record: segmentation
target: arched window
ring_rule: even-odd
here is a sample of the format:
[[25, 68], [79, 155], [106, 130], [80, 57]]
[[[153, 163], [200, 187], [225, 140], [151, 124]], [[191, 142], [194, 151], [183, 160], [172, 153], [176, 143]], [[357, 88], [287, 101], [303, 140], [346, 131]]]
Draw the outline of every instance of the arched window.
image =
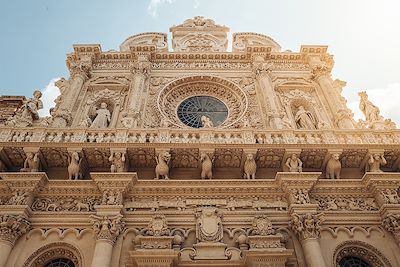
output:
[[358, 257], [352, 256], [345, 256], [347, 257], [343, 257], [339, 262], [338, 267], [372, 267], [371, 265], [362, 259]]

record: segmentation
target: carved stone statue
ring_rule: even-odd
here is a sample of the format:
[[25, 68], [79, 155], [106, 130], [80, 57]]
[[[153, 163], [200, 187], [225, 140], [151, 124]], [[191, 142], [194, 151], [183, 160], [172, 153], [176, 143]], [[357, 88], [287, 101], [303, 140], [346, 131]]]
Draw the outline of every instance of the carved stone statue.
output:
[[203, 115], [201, 118], [202, 126], [202, 128], [210, 128], [214, 127], [213, 123], [210, 118], [207, 118], [209, 117]]
[[126, 162], [125, 153], [117, 152], [113, 153], [110, 154], [109, 160], [112, 164], [110, 169], [112, 173], [113, 172], [125, 172], [127, 171], [127, 167]]
[[375, 155], [370, 155], [370, 157], [368, 161], [369, 169], [370, 172], [383, 172], [380, 168], [380, 166], [385, 165], [386, 165], [387, 162], [383, 155], [384, 154], [373, 154]]
[[326, 168], [326, 178], [335, 179], [340, 179], [341, 165], [341, 163], [339, 159], [339, 154], [335, 153], [331, 155], [331, 157], [327, 163]]
[[204, 179], [212, 179], [212, 161], [208, 155], [208, 154], [204, 152], [202, 153], [201, 154], [201, 158], [200, 158], [202, 165], [201, 178]]
[[301, 173], [302, 171], [302, 162], [298, 157], [296, 154], [292, 154], [291, 157], [290, 157], [287, 159], [285, 164], [286, 166], [289, 170], [289, 172], [297, 172]]
[[316, 129], [317, 122], [315, 118], [311, 112], [306, 110], [305, 109], [303, 106], [299, 106], [298, 109], [297, 113], [295, 114], [295, 118], [296, 124], [299, 129]]
[[19, 171], [24, 172], [39, 172], [40, 167], [40, 163], [38, 155], [38, 153], [27, 152], [27, 157], [24, 162], [24, 167]]
[[159, 179], [160, 177], [164, 177], [165, 180], [169, 179], [169, 162], [171, 158], [171, 156], [169, 152], [167, 151], [162, 152], [164, 153], [159, 153], [159, 154], [156, 158], [156, 160], [157, 164], [155, 169], [156, 177], [155, 179]]
[[382, 120], [382, 118], [380, 115], [380, 111], [378, 107], [373, 104], [368, 100], [368, 96], [366, 92], [364, 91], [363, 91], [359, 93], [360, 99], [359, 107], [365, 116], [365, 118], [368, 123], [371, 123]]
[[246, 160], [244, 164], [244, 174], [245, 178], [250, 179], [255, 179], [256, 169], [257, 171], [257, 166], [254, 157], [254, 155], [250, 153], [246, 155]]
[[90, 127], [93, 128], [107, 128], [111, 120], [111, 114], [109, 110], [107, 109], [107, 105], [104, 101], [100, 104], [100, 108], [96, 111], [96, 116], [92, 123]]
[[33, 98], [28, 99], [24, 104], [23, 106], [23, 110], [22, 115], [21, 114], [22, 119], [32, 122], [34, 120], [40, 119], [39, 118], [38, 110], [43, 108], [43, 104], [41, 100], [39, 99], [42, 97], [42, 93], [40, 91], [36, 90], [33, 94]]
[[75, 179], [73, 180], [82, 179], [81, 165], [82, 159], [83, 158], [80, 158], [78, 153], [74, 151], [69, 159], [69, 163], [68, 170], [69, 180]]

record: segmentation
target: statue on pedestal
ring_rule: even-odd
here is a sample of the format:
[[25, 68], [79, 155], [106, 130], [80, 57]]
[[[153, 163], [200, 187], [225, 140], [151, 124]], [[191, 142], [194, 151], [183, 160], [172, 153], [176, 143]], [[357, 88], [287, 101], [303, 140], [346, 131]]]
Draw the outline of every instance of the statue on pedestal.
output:
[[296, 124], [299, 129], [316, 129], [316, 120], [310, 111], [304, 110], [306, 109], [302, 106], [299, 106], [298, 109], [297, 113], [295, 114], [295, 118]]
[[111, 120], [111, 114], [109, 110], [107, 108], [107, 104], [104, 102], [102, 102], [99, 109], [96, 111], [96, 115], [97, 114], [90, 127], [91, 128], [107, 128]]

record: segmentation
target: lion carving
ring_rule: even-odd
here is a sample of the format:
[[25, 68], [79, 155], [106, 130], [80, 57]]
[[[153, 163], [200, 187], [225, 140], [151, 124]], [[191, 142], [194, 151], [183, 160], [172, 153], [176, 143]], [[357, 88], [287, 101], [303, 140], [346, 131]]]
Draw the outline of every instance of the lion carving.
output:
[[244, 174], [245, 178], [250, 179], [255, 179], [256, 170], [257, 168], [253, 153], [252, 155], [251, 153], [250, 153], [246, 155], [246, 160], [244, 164]]
[[162, 177], [167, 180], [168, 178], [169, 180], [169, 162], [171, 158], [171, 156], [169, 152], [167, 151], [165, 151], [161, 153], [156, 157], [156, 160], [157, 164], [155, 169], [156, 177], [155, 179], [160, 179], [160, 177]]
[[331, 179], [340, 179], [341, 165], [341, 163], [339, 159], [339, 154], [335, 153], [331, 155], [331, 157], [327, 163], [326, 170], [326, 178]]
[[212, 161], [209, 156], [208, 154], [203, 152], [202, 154], [201, 152], [201, 161], [202, 165], [201, 178], [204, 179], [212, 179]]

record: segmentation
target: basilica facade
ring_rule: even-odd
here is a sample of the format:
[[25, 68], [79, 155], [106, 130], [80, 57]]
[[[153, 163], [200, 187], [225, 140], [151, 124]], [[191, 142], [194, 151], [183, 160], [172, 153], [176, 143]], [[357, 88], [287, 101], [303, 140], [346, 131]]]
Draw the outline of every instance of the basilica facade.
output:
[[302, 45], [298, 52], [283, 50], [277, 42], [268, 36], [250, 32], [232, 33], [232, 46], [228, 49], [229, 28], [202, 17], [194, 17], [170, 28], [172, 39], [169, 46], [167, 33], [139, 33], [126, 39], [118, 50], [102, 51], [100, 44], [76, 44], [66, 60], [70, 75], [55, 82], [61, 93], [48, 117], [40, 117], [38, 111], [42, 108], [41, 91], [34, 91], [31, 98], [18, 98], [22, 101], [16, 113], [4, 114], [0, 134], [0, 267], [168, 267], [210, 266], [265, 267], [400, 267], [400, 172], [400, 132], [391, 120], [382, 116], [365, 91], [360, 91], [360, 108], [366, 118], [356, 122], [341, 93], [346, 82], [330, 77], [334, 62], [325, 45]]

